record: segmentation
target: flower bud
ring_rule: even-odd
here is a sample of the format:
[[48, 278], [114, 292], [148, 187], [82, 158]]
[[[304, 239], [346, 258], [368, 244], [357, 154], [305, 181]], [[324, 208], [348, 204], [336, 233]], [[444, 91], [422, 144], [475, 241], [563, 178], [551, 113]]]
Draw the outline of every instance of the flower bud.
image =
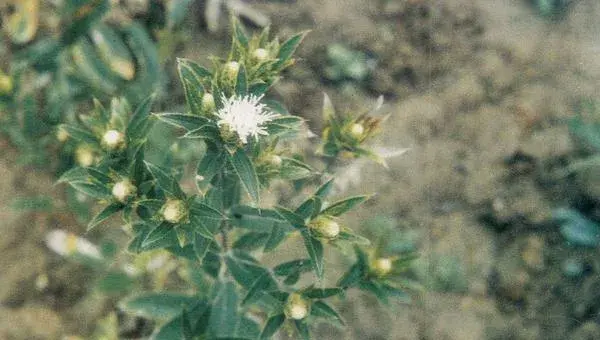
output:
[[125, 179], [114, 184], [112, 188], [112, 193], [113, 197], [119, 201], [119, 202], [124, 203], [132, 196], [136, 193], [136, 188], [130, 180]]
[[181, 200], [174, 199], [170, 199], [164, 204], [161, 210], [162, 212], [163, 219], [168, 222], [173, 224], [181, 222], [187, 215], [187, 208], [185, 202]]
[[383, 258], [378, 258], [371, 262], [371, 271], [378, 276], [384, 276], [390, 273], [391, 272], [393, 263], [391, 259], [389, 258], [381, 257]]
[[281, 157], [277, 155], [270, 155], [268, 159], [269, 164], [273, 166], [273, 167], [277, 167], [277, 168], [281, 166], [283, 161]]
[[78, 147], [75, 151], [75, 157], [76, 163], [83, 167], [88, 167], [93, 165], [95, 161], [95, 155], [93, 151], [88, 147], [83, 145]]
[[362, 138], [365, 130], [363, 125], [359, 123], [356, 123], [352, 124], [349, 130], [350, 135], [355, 139], [359, 139]]
[[314, 220], [310, 222], [308, 226], [312, 229], [316, 236], [331, 240], [337, 238], [341, 230], [341, 228], [339, 224], [329, 216], [319, 216]]
[[13, 89], [13, 81], [11, 77], [0, 72], [0, 95], [6, 95], [12, 93]]
[[211, 111], [215, 109], [215, 105], [214, 98], [212, 94], [207, 92], [207, 93], [204, 94], [202, 98], [202, 108], [206, 111]]
[[226, 64], [224, 69], [225, 73], [229, 79], [236, 79], [240, 67], [239, 63], [235, 61], [231, 61]]
[[109, 150], [115, 150], [123, 148], [125, 145], [125, 138], [124, 134], [118, 131], [113, 129], [114, 130], [110, 130], [106, 131], [102, 138], [102, 144]]
[[59, 142], [63, 143], [67, 141], [69, 137], [69, 133], [63, 128], [58, 128], [58, 129], [56, 132], [56, 137]]
[[296, 293], [291, 293], [288, 298], [284, 310], [285, 317], [296, 320], [301, 320], [308, 316], [309, 312], [309, 304], [300, 294]]
[[266, 49], [261, 48], [255, 49], [252, 54], [252, 57], [257, 60], [257, 61], [262, 62], [266, 61], [269, 57], [269, 53]]

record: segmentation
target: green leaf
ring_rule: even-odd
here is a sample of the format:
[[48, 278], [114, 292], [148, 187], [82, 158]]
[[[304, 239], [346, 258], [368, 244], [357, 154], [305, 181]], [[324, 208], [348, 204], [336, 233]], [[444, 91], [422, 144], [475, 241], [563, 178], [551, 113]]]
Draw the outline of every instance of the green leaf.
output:
[[182, 318], [180, 314], [161, 326], [155, 330], [151, 336], [150, 335], [150, 340], [163, 340], [182, 339]]
[[296, 159], [284, 157], [282, 157], [282, 163], [279, 171], [279, 175], [281, 178], [294, 181], [294, 180], [298, 180], [313, 176], [317, 172], [307, 164]]
[[181, 199], [185, 197], [185, 195], [181, 189], [176, 179], [172, 175], [168, 173], [163, 169], [149, 162], [145, 161], [144, 162], [149, 172], [150, 172], [156, 181], [156, 184], [160, 189], [173, 196]]
[[271, 338], [283, 324], [285, 320], [286, 319], [284, 314], [279, 314], [274, 316], [273, 316], [268, 319], [260, 335], [260, 340], [271, 339]]
[[273, 289], [273, 279], [267, 272], [257, 278], [253, 284], [249, 288], [247, 293], [242, 302], [242, 306], [246, 306], [253, 303], [262, 296], [263, 292]]
[[131, 81], [123, 88], [124, 96], [133, 104], [139, 103], [151, 93], [155, 92], [158, 88], [159, 82], [161, 78], [161, 67], [156, 45], [149, 33], [148, 29], [138, 21], [134, 21], [129, 24], [121, 26], [121, 30], [124, 34], [124, 38], [136, 61], [136, 69], [135, 78]]
[[308, 199], [304, 202], [296, 209], [295, 213], [299, 216], [305, 220], [314, 217], [320, 213], [322, 203], [320, 197], [314, 196]]
[[134, 284], [134, 279], [125, 273], [120, 271], [111, 270], [97, 283], [96, 288], [105, 294], [119, 294], [124, 293], [129, 291], [133, 288]]
[[267, 233], [248, 232], [236, 240], [233, 245], [233, 249], [253, 250], [257, 249], [263, 246], [271, 234]]
[[147, 292], [128, 298], [120, 302], [120, 308], [130, 313], [149, 318], [166, 319], [179, 315], [184, 308], [188, 308], [197, 298], [190, 296], [177, 293], [163, 292], [157, 293]]
[[304, 240], [305, 246], [311, 259], [312, 264], [316, 274], [320, 280], [323, 276], [323, 272], [324, 268], [323, 261], [323, 246], [321, 241], [311, 236], [308, 231], [303, 231], [302, 234]]
[[254, 202], [258, 204], [260, 200], [260, 186], [258, 177], [255, 170], [254, 166], [248, 156], [243, 149], [238, 149], [233, 155], [229, 155], [229, 160], [244, 187]]
[[233, 38], [245, 49], [249, 48], [248, 47], [248, 39], [243, 27], [238, 19], [234, 17], [233, 22]]
[[121, 78], [128, 81], [133, 79], [135, 75], [135, 64], [130, 51], [122, 39], [118, 31], [115, 29], [103, 23], [97, 23], [91, 30], [89, 37], [93, 42], [97, 52], [103, 62], [110, 67], [111, 70]]
[[284, 241], [287, 235], [286, 229], [279, 223], [273, 223], [273, 226], [265, 245], [264, 250], [265, 252], [269, 252], [274, 250], [280, 243]]
[[349, 270], [340, 279], [337, 284], [339, 286], [345, 288], [354, 286], [364, 275], [365, 271], [358, 263], [353, 264]]
[[178, 244], [177, 238], [176, 234], [172, 225], [166, 222], [163, 222], [152, 229], [144, 239], [140, 247], [148, 249], [158, 247], [159, 245], [163, 247], [169, 246], [174, 244]]
[[294, 320], [294, 322], [295, 326], [303, 340], [310, 340], [310, 332], [308, 326], [304, 321], [305, 320]]
[[282, 207], [275, 207], [275, 209], [279, 214], [284, 219], [297, 229], [304, 230], [307, 228], [304, 220], [301, 216], [296, 213], [291, 211], [286, 208]]
[[302, 293], [303, 296], [308, 298], [311, 299], [323, 299], [327, 298], [343, 293], [344, 290], [341, 288], [336, 288], [338, 287], [334, 288], [310, 288], [306, 290]]
[[214, 338], [231, 337], [236, 336], [237, 331], [240, 326], [240, 319], [238, 313], [238, 296], [233, 282], [226, 282], [217, 286], [218, 290], [209, 320], [209, 329]]
[[256, 280], [262, 276], [268, 276], [271, 280], [271, 287], [276, 289], [276, 284], [274, 280], [270, 275], [268, 270], [262, 266], [252, 258], [240, 258], [240, 256], [244, 254], [240, 252], [236, 252], [236, 256], [232, 255], [225, 256], [226, 263], [230, 273], [239, 284], [248, 289], [252, 286]]
[[303, 119], [295, 116], [288, 115], [275, 118], [267, 123], [266, 123], [265, 127], [267, 132], [270, 136], [274, 136], [283, 135], [290, 133], [297, 132], [303, 123]]
[[243, 96], [247, 94], [248, 90], [246, 71], [244, 65], [240, 65], [237, 76], [235, 91], [238, 96]]
[[220, 149], [216, 150], [213, 148], [209, 148], [200, 162], [199, 162], [196, 173], [203, 178], [202, 182], [209, 183], [215, 175], [217, 175], [224, 167], [227, 161], [227, 156], [226, 151]]
[[59, 129], [63, 129], [68, 133], [70, 137], [76, 140], [89, 144], [94, 145], [98, 145], [98, 140], [95, 135], [88, 131], [81, 128], [69, 125], [64, 125], [64, 124], [59, 126]]
[[176, 127], [182, 128], [188, 131], [196, 130], [210, 124], [209, 120], [203, 117], [189, 114], [175, 113], [154, 113], [153, 115], [157, 117], [160, 120], [166, 123]]
[[101, 184], [94, 181], [88, 181], [73, 181], [69, 183], [73, 188], [89, 196], [99, 199], [108, 199], [112, 197], [109, 189], [105, 186]]
[[215, 125], [211, 124], [207, 124], [195, 129], [190, 131], [185, 134], [182, 138], [193, 139], [204, 139], [215, 142], [220, 140], [220, 133], [218, 129]]
[[301, 32], [293, 36], [286, 41], [281, 45], [277, 56], [278, 60], [273, 67], [278, 68], [284, 66], [286, 66], [286, 64], [291, 58], [296, 49], [308, 32], [307, 31]]
[[193, 243], [194, 251], [198, 260], [201, 264], [208, 252], [211, 246], [211, 243], [213, 243], [213, 239], [208, 239], [202, 235], [200, 234], [196, 234], [194, 238]]
[[338, 241], [346, 241], [361, 245], [367, 246], [371, 244], [370, 240], [366, 238], [356, 234], [350, 229], [348, 228], [342, 228], [342, 230], [338, 236], [339, 237], [335, 240]]
[[311, 315], [317, 317], [324, 318], [329, 320], [333, 320], [343, 326], [345, 323], [341, 316], [331, 307], [323, 301], [315, 301], [311, 306]]
[[222, 222], [225, 218], [219, 211], [196, 199], [190, 204], [190, 219], [195, 231], [207, 238], [212, 239], [217, 232]]
[[148, 133], [152, 127], [154, 122], [151, 118], [150, 112], [153, 102], [155, 98], [155, 94], [153, 94], [148, 97], [141, 103], [137, 107], [130, 120], [126, 130], [126, 134], [130, 142], [136, 143], [136, 144], [145, 139]]
[[110, 4], [108, 0], [89, 0], [85, 1], [79, 0], [73, 0], [69, 1], [66, 1], [64, 11], [68, 13], [69, 15], [70, 22], [63, 31], [61, 38], [61, 42], [65, 45], [70, 45], [79, 39], [82, 35], [87, 33], [92, 25], [99, 21], [110, 8]]
[[288, 276], [296, 272], [304, 272], [312, 268], [312, 263], [310, 259], [299, 259], [283, 263], [277, 266], [273, 269], [276, 276]]
[[117, 202], [114, 202], [107, 206], [90, 221], [87, 227], [88, 232], [96, 226], [107, 219], [111, 216], [117, 212], [122, 210], [124, 207], [121, 203]]
[[333, 178], [329, 180], [320, 187], [319, 188], [314, 195], [315, 196], [320, 198], [323, 199], [330, 193], [333, 187], [333, 183], [334, 179]]
[[322, 211], [322, 214], [330, 216], [338, 216], [346, 212], [368, 200], [372, 196], [364, 195], [356, 196], [335, 202]]
[[186, 101], [192, 114], [197, 115], [201, 115], [203, 111], [202, 104], [202, 100], [204, 93], [204, 89], [202, 82], [203, 75], [206, 76], [204, 69], [188, 59], [177, 58], [177, 64], [179, 76], [184, 88], [184, 92], [186, 97]]

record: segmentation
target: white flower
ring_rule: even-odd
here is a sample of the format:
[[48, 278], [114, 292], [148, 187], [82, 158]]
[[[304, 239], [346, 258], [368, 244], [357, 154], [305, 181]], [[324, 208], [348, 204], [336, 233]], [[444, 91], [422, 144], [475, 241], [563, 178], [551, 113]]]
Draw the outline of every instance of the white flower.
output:
[[49, 232], [46, 236], [46, 245], [54, 252], [62, 256], [69, 256], [77, 253], [78, 254], [91, 258], [101, 260], [102, 256], [98, 247], [87, 240], [76, 235], [59, 229], [57, 229]]
[[278, 115], [269, 111], [267, 106], [259, 102], [263, 96], [248, 95], [243, 97], [233, 96], [230, 98], [222, 97], [223, 107], [216, 113], [219, 118], [218, 126], [227, 128], [236, 133], [243, 144], [247, 143], [250, 136], [258, 139], [258, 135], [266, 135], [268, 134], [264, 126], [264, 124], [274, 119]]

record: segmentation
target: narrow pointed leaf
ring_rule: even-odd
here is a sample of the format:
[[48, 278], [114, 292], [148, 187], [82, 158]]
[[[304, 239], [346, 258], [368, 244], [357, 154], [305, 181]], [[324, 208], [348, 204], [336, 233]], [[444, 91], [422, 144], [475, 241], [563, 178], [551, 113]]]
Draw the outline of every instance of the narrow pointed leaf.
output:
[[233, 337], [235, 336], [240, 325], [239, 323], [238, 306], [238, 295], [233, 282], [227, 282], [220, 285], [212, 310], [209, 321], [209, 329], [211, 334], [216, 338]]
[[273, 251], [279, 244], [285, 240], [287, 234], [285, 229], [278, 223], [273, 223], [273, 226], [270, 234], [265, 244], [264, 251], [267, 252]]
[[202, 176], [203, 180], [197, 180], [205, 183], [209, 183], [215, 175], [217, 175], [225, 165], [227, 161], [227, 156], [226, 151], [220, 150], [216, 150], [212, 148], [206, 150], [206, 152], [204, 156], [198, 165], [196, 172], [198, 176]]
[[334, 320], [343, 326], [345, 323], [344, 321], [337, 311], [336, 311], [326, 303], [322, 301], [315, 301], [311, 306], [311, 315], [317, 317], [325, 318], [330, 320]]
[[246, 70], [244, 66], [245, 65], [241, 65], [238, 71], [235, 89], [236, 94], [239, 96], [243, 96], [247, 94], [248, 88]]
[[167, 193], [175, 197], [180, 198], [184, 198], [184, 194], [179, 185], [177, 181], [172, 175], [168, 173], [163, 169], [151, 163], [144, 161], [145, 165], [148, 170], [152, 175], [156, 181], [156, 185], [161, 189]]
[[211, 124], [209, 120], [203, 117], [195, 115], [179, 113], [154, 113], [153, 115], [157, 117], [160, 120], [170, 125], [182, 128], [188, 131], [192, 131], [202, 127]]
[[305, 220], [312, 217], [317, 215], [320, 212], [322, 203], [320, 197], [314, 196], [308, 199], [304, 202], [296, 209], [295, 213], [301, 217]]
[[198, 74], [196, 64], [189, 60], [185, 59], [177, 59], [177, 66], [180, 79], [183, 85], [186, 101], [189, 107], [190, 111], [193, 115], [199, 115], [203, 113], [202, 104], [202, 98], [204, 94], [204, 88], [202, 85], [202, 76]]
[[119, 305], [121, 309], [133, 314], [149, 318], [167, 319], [168, 318], [173, 317], [181, 313], [183, 309], [188, 307], [193, 304], [196, 299], [195, 297], [181, 294], [167, 292], [155, 293], [147, 292], [122, 300]]
[[277, 56], [278, 60], [275, 64], [276, 69], [277, 68], [285, 65], [291, 58], [296, 49], [308, 32], [302, 32], [293, 36], [283, 43], [280, 48]]
[[337, 288], [311, 288], [306, 290], [301, 294], [304, 296], [311, 299], [323, 299], [331, 297], [342, 293], [344, 289], [340, 288], [336, 287]]
[[160, 244], [160, 245], [167, 244], [172, 245], [174, 240], [177, 245], [177, 238], [173, 226], [168, 223], [164, 222], [153, 228], [145, 238], [142, 242], [141, 247], [146, 249], [155, 247]]
[[371, 197], [367, 195], [362, 195], [360, 196], [356, 196], [352, 197], [336, 202], [332, 204], [322, 211], [322, 214], [333, 216], [338, 216], [342, 214], [363, 203]]
[[298, 229], [302, 230], [306, 229], [305, 221], [304, 220], [301, 216], [296, 213], [291, 211], [286, 208], [282, 207], [275, 207], [275, 209], [279, 214], [279, 215], [292, 225], [294, 227]]
[[119, 211], [123, 209], [124, 206], [121, 203], [115, 202], [107, 206], [90, 221], [87, 227], [88, 232], [96, 226], [107, 219], [114, 214]]
[[314, 195], [322, 199], [323, 199], [330, 193], [332, 188], [333, 188], [333, 183], [334, 179], [333, 178], [329, 180], [320, 187], [319, 188]]
[[208, 239], [202, 235], [198, 234], [196, 234], [193, 243], [194, 251], [198, 260], [201, 263], [208, 252], [210, 248], [212, 241], [213, 243], [212, 239]]
[[323, 276], [324, 265], [323, 262], [323, 246], [321, 242], [317, 239], [311, 236], [308, 231], [304, 231], [302, 234], [304, 240], [305, 246], [311, 259], [313, 267], [318, 278], [322, 278]]
[[129, 140], [135, 143], [144, 139], [152, 127], [154, 120], [150, 117], [151, 108], [155, 98], [155, 94], [152, 94], [143, 101], [137, 107], [130, 120], [126, 130], [126, 133]]
[[239, 148], [233, 155], [230, 155], [229, 160], [240, 180], [242, 184], [248, 193], [255, 203], [259, 203], [260, 199], [260, 186], [258, 177], [255, 170], [254, 166], [245, 151]]
[[271, 338], [283, 324], [285, 320], [285, 315], [283, 314], [279, 314], [269, 318], [262, 331], [259, 339], [262, 340], [266, 340], [271, 339]]
[[310, 340], [310, 332], [308, 326], [304, 321], [305, 320], [294, 320], [294, 323], [298, 332], [302, 338], [304, 340]]

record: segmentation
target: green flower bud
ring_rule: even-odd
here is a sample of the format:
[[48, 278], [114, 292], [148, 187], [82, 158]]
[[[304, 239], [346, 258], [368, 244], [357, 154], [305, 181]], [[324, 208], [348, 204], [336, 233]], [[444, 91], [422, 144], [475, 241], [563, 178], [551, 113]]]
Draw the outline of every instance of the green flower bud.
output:
[[163, 219], [168, 222], [175, 224], [180, 222], [187, 217], [187, 213], [188, 213], [186, 205], [184, 201], [175, 199], [169, 199], [163, 206], [161, 210]]
[[340, 225], [332, 218], [328, 216], [319, 216], [314, 220], [310, 222], [308, 226], [316, 235], [316, 236], [331, 240], [337, 238], [341, 230]]
[[265, 49], [261, 48], [257, 48], [259, 49], [254, 50], [252, 54], [252, 57], [256, 60], [260, 62], [264, 62], [264, 61], [268, 60], [269, 56], [269, 52]]
[[116, 130], [112, 129], [105, 132], [102, 138], [102, 144], [109, 150], [115, 150], [122, 149], [125, 145], [125, 138], [124, 134]]
[[83, 167], [88, 167], [93, 165], [95, 161], [95, 154], [93, 150], [86, 146], [83, 145], [78, 147], [75, 151], [75, 157], [76, 163]]
[[215, 109], [215, 103], [213, 95], [210, 93], [205, 93], [202, 98], [202, 108], [206, 111], [211, 111]]
[[277, 155], [270, 155], [268, 159], [269, 164], [273, 166], [273, 167], [277, 167], [277, 168], [281, 166], [283, 161], [281, 157]]
[[239, 63], [235, 61], [231, 61], [225, 65], [224, 71], [228, 78], [233, 80], [237, 78], [237, 75], [240, 67]]
[[127, 200], [135, 194], [137, 190], [131, 181], [127, 179], [121, 181], [114, 184], [111, 191], [114, 198], [123, 203], [127, 202]]
[[365, 130], [363, 125], [359, 123], [356, 123], [352, 124], [349, 130], [349, 132], [352, 137], [353, 138], [357, 140], [361, 139], [363, 137]]
[[0, 94], [2, 95], [6, 95], [12, 93], [13, 89], [13, 81], [11, 77], [0, 72]]
[[288, 298], [284, 310], [285, 317], [296, 320], [301, 320], [308, 316], [310, 309], [309, 302], [303, 298], [300, 294], [296, 293], [291, 293]]
[[393, 263], [392, 259], [384, 257], [380, 258], [378, 258], [371, 262], [371, 269], [373, 273], [380, 277], [385, 276], [390, 273], [393, 268]]
[[63, 128], [58, 128], [58, 129], [56, 132], [56, 137], [59, 142], [63, 143], [67, 141], [69, 137], [69, 133]]

